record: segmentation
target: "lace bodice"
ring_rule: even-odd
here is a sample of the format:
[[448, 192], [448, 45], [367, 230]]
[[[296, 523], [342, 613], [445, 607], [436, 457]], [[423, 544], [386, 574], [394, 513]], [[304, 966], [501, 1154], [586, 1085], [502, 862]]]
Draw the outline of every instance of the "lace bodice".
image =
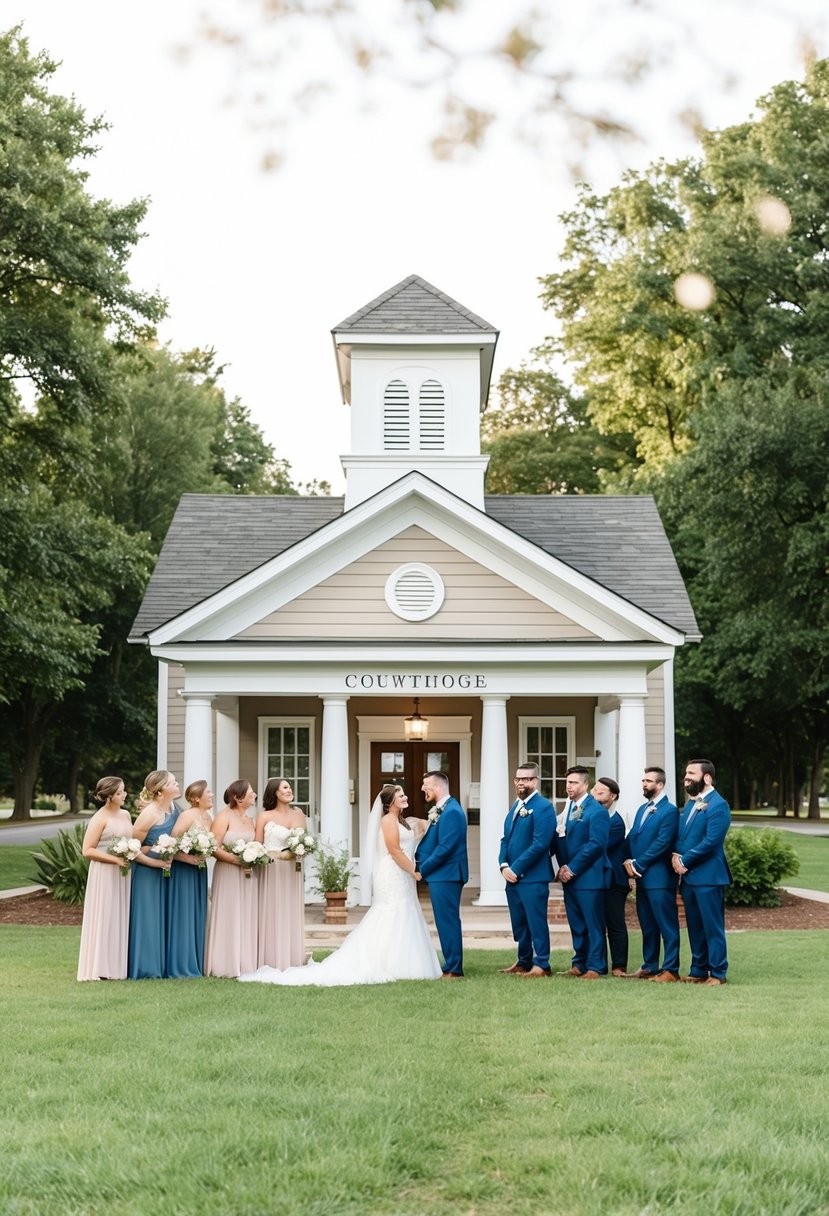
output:
[[264, 846], [268, 852], [281, 852], [284, 848], [285, 842], [289, 833], [293, 829], [274, 821], [270, 821], [266, 823], [264, 831]]
[[[373, 878], [373, 900], [375, 904], [392, 902], [411, 897], [411, 893], [415, 885], [413, 875], [400, 867], [388, 851], [382, 829], [378, 838], [377, 855]], [[414, 831], [408, 829], [401, 824], [397, 824], [400, 844], [407, 857], [413, 860], [417, 842]]]

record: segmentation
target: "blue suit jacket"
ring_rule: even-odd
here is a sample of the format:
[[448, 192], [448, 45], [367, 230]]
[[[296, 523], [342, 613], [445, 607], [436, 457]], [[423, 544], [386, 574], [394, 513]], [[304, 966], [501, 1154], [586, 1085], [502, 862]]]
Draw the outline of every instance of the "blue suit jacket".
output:
[[467, 833], [467, 820], [459, 802], [451, 796], [444, 805], [437, 821], [429, 826], [416, 851], [417, 866], [424, 879], [435, 881], [459, 881], [465, 884], [468, 880]]
[[677, 836], [679, 821], [679, 811], [666, 797], [657, 802], [654, 811], [644, 819], [647, 803], [643, 803], [637, 810], [629, 836], [627, 857], [633, 860], [635, 870], [642, 876], [637, 879], [637, 884], [646, 890], [666, 889], [677, 890], [678, 878], [671, 865], [671, 859]]
[[545, 799], [536, 791], [526, 801], [527, 815], [513, 815], [518, 799], [511, 806], [506, 818], [499, 856], [499, 865], [508, 864], [519, 880], [550, 883], [553, 879], [553, 871], [550, 856], [550, 848], [556, 826], [556, 813], [552, 803]]
[[629, 877], [624, 867], [624, 861], [629, 855], [626, 842], [626, 826], [623, 817], [615, 810], [609, 819], [609, 830], [607, 846], [607, 854], [612, 874], [611, 885], [629, 889]]
[[608, 889], [611, 878], [611, 870], [606, 851], [609, 832], [610, 817], [605, 807], [588, 794], [579, 808], [581, 814], [575, 818], [571, 814], [566, 822], [566, 834], [562, 837], [556, 834], [553, 839], [553, 851], [560, 866], [568, 865], [574, 876], [567, 885], [573, 889]]
[[[675, 848], [688, 872], [682, 876], [683, 885], [698, 886], [726, 886], [733, 881], [725, 856], [723, 843], [731, 824], [730, 808], [721, 796], [715, 791], [697, 799], [693, 799], [686, 804], [681, 815]], [[705, 800], [707, 809], [696, 811], [689, 828], [688, 821], [691, 810], [697, 800]]]

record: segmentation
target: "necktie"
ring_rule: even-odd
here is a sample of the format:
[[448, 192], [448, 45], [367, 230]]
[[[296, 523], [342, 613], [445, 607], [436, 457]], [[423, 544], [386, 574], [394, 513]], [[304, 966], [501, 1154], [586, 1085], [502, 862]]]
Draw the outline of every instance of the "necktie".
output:
[[513, 815], [513, 823], [519, 814], [521, 809], [525, 806], [523, 799], [519, 799], [515, 808]]
[[642, 818], [642, 825], [648, 817], [655, 809], [655, 805], [652, 800], [647, 803]]
[[690, 826], [698, 810], [697, 803], [695, 802], [692, 807], [686, 821], [685, 828], [686, 832]]

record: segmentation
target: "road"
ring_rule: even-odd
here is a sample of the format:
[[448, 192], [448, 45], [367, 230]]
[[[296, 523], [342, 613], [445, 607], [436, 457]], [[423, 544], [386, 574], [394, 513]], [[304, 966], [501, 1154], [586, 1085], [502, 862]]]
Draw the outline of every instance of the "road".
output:
[[41, 839], [56, 837], [61, 830], [71, 830], [76, 823], [86, 823], [88, 819], [82, 816], [67, 819], [51, 820], [45, 819], [33, 820], [18, 824], [6, 826], [0, 826], [0, 845], [7, 844], [22, 844], [33, 845], [38, 843]]

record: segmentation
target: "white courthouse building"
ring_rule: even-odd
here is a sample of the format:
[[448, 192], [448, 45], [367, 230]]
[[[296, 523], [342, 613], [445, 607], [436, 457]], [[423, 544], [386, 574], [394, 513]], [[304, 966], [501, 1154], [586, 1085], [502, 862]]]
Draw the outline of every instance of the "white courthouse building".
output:
[[287, 775], [298, 801], [323, 839], [345, 842], [358, 859], [373, 798], [384, 781], [400, 781], [417, 805], [422, 772], [442, 768], [469, 815], [470, 881], [483, 905], [506, 902], [496, 860], [516, 763], [527, 758], [540, 764], [542, 792], [563, 806], [565, 769], [576, 761], [619, 781], [627, 817], [639, 803], [644, 763], [662, 765], [674, 781], [673, 662], [676, 647], [700, 638], [691, 605], [654, 503], [649, 496], [495, 496], [484, 493], [487, 458], [480, 451], [480, 415], [487, 402], [497, 329], [417, 276], [409, 277], [352, 314], [332, 331], [343, 400], [351, 415], [351, 452], [343, 456], [345, 497], [183, 495], [132, 631], [132, 641], [149, 645], [159, 670], [158, 763], [189, 782], [206, 776], [218, 794], [241, 775], [260, 792], [269, 776]]

